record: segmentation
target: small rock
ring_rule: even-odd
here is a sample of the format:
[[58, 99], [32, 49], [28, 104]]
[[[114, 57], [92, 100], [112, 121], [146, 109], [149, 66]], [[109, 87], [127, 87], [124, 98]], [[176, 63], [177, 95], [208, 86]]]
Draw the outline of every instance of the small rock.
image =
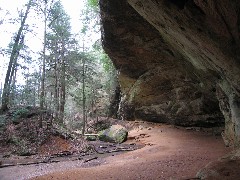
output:
[[86, 139], [88, 141], [96, 141], [97, 137], [96, 139], [96, 136], [87, 136]]
[[145, 145], [149, 146], [153, 146], [155, 144], [149, 143], [145, 144]]

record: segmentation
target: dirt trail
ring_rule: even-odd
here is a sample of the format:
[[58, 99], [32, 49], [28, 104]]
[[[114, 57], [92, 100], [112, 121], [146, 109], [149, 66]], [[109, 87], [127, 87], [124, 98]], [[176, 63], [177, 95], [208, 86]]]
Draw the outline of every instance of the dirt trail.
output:
[[[140, 127], [133, 130], [129, 133], [129, 138], [128, 143], [142, 143], [147, 145], [144, 148], [122, 154], [116, 156], [108, 157], [100, 162], [92, 162], [98, 166], [81, 168], [77, 165], [69, 166], [72, 168], [62, 168], [63, 164], [59, 164], [52, 169], [50, 174], [39, 176], [39, 175], [47, 173], [50, 171], [44, 171], [37, 173], [27, 170], [28, 167], [24, 167], [25, 171], [29, 175], [24, 178], [38, 176], [33, 179], [85, 179], [89, 180], [96, 179], [140, 179], [183, 179], [194, 178], [198, 170], [205, 166], [208, 163], [217, 159], [233, 149], [229, 148], [226, 148], [223, 143], [221, 136], [213, 136], [212, 133], [200, 132], [193, 130], [187, 130], [184, 128], [178, 128], [167, 125], [159, 125], [147, 123], [143, 123]], [[71, 162], [65, 162], [64, 166], [68, 165], [65, 163], [73, 163]], [[0, 175], [4, 172], [0, 171]]]

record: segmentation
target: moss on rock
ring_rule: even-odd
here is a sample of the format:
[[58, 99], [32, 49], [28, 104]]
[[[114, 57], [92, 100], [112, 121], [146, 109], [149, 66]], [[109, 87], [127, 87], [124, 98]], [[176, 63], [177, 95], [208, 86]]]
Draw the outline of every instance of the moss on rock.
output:
[[128, 132], [125, 127], [124, 127], [120, 125], [112, 125], [110, 128], [103, 130], [99, 132], [99, 140], [107, 142], [117, 143], [121, 143], [125, 141], [126, 141], [128, 134]]

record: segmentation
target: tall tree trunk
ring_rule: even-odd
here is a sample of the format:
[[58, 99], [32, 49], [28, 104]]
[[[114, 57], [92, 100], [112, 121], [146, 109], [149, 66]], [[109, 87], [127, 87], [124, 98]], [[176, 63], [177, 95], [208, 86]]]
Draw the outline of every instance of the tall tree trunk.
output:
[[[83, 78], [82, 85], [83, 87], [82, 88], [83, 108], [83, 122], [82, 135], [86, 134], [85, 133], [86, 123], [87, 120], [86, 119], [86, 101], [85, 86], [85, 81], [86, 75], [85, 77], [86, 73], [85, 65], [86, 61], [85, 63], [85, 57], [83, 57], [83, 67], [82, 74]], [[84, 42], [83, 44], [83, 53], [84, 51]]]
[[[46, 61], [46, 38], [47, 22], [47, 1], [45, 1], [44, 14], [44, 37], [43, 52], [42, 69], [41, 81], [41, 85], [40, 100], [40, 109], [42, 110], [44, 109], [45, 95], [45, 77], [46, 69], [45, 65]], [[42, 114], [39, 119], [39, 127], [42, 128], [42, 124], [43, 120], [44, 119], [43, 114]]]
[[36, 95], [37, 97], [36, 90], [36, 80], [34, 83], [33, 93], [34, 93], [33, 106], [34, 107], [36, 107]]
[[51, 90], [50, 95], [50, 101], [49, 106], [52, 111], [52, 107], [53, 97], [53, 92]]
[[16, 66], [17, 58], [18, 55], [20, 50], [19, 48], [19, 44], [24, 26], [31, 6], [32, 0], [29, 0], [28, 5], [27, 3], [27, 8], [22, 21], [16, 37], [14, 43], [11, 54], [9, 63], [8, 68], [5, 79], [3, 92], [2, 99], [2, 106], [1, 111], [5, 111], [8, 110], [9, 100], [10, 91], [11, 83], [11, 78], [12, 80], [11, 74], [13, 74], [15, 73], [11, 71], [14, 71]]
[[14, 71], [14, 75], [10, 75], [14, 77], [11, 77], [12, 80], [11, 81], [11, 89], [9, 99], [9, 104], [12, 106], [16, 105], [14, 101], [16, 97], [15, 98], [16, 92], [16, 81], [17, 71], [17, 67]]
[[64, 114], [65, 101], [66, 91], [65, 93], [66, 86], [65, 88], [66, 84], [65, 73], [66, 73], [65, 62], [65, 47], [64, 40], [62, 41], [61, 56], [62, 60], [61, 67], [61, 74], [60, 78], [61, 78], [60, 80], [61, 84], [61, 88], [60, 105], [59, 113], [60, 115], [59, 122], [63, 124]]
[[1, 81], [0, 92], [0, 98], [2, 104], [2, 89], [3, 91], [2, 87], [2, 83]]
[[42, 69], [43, 68], [39, 67], [39, 72], [40, 78], [37, 79], [37, 97], [38, 103], [36, 104], [40, 105], [40, 101], [41, 87], [41, 79]]
[[54, 116], [55, 120], [58, 120], [59, 114], [58, 116], [59, 108], [59, 90], [58, 75], [58, 53], [56, 48], [55, 50], [55, 54], [54, 69], [55, 84], [54, 93]]

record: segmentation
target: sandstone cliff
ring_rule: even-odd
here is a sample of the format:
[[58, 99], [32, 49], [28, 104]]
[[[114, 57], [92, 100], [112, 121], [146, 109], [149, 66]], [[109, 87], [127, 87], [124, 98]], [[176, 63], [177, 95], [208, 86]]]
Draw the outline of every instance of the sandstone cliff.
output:
[[240, 53], [239, 49], [240, 45], [239, 35], [240, 23], [240, 2], [236, 0], [229, 1], [225, 0], [218, 1], [210, 0], [146, 0], [142, 1], [138, 0], [120, 0], [116, 1], [100, 0], [101, 15], [103, 28], [103, 43], [105, 51], [107, 52], [119, 72], [119, 79], [122, 95], [119, 111], [123, 119], [140, 119], [158, 122], [163, 122], [186, 126], [217, 126], [222, 125], [225, 121], [225, 132], [226, 138], [236, 145], [240, 143]]

